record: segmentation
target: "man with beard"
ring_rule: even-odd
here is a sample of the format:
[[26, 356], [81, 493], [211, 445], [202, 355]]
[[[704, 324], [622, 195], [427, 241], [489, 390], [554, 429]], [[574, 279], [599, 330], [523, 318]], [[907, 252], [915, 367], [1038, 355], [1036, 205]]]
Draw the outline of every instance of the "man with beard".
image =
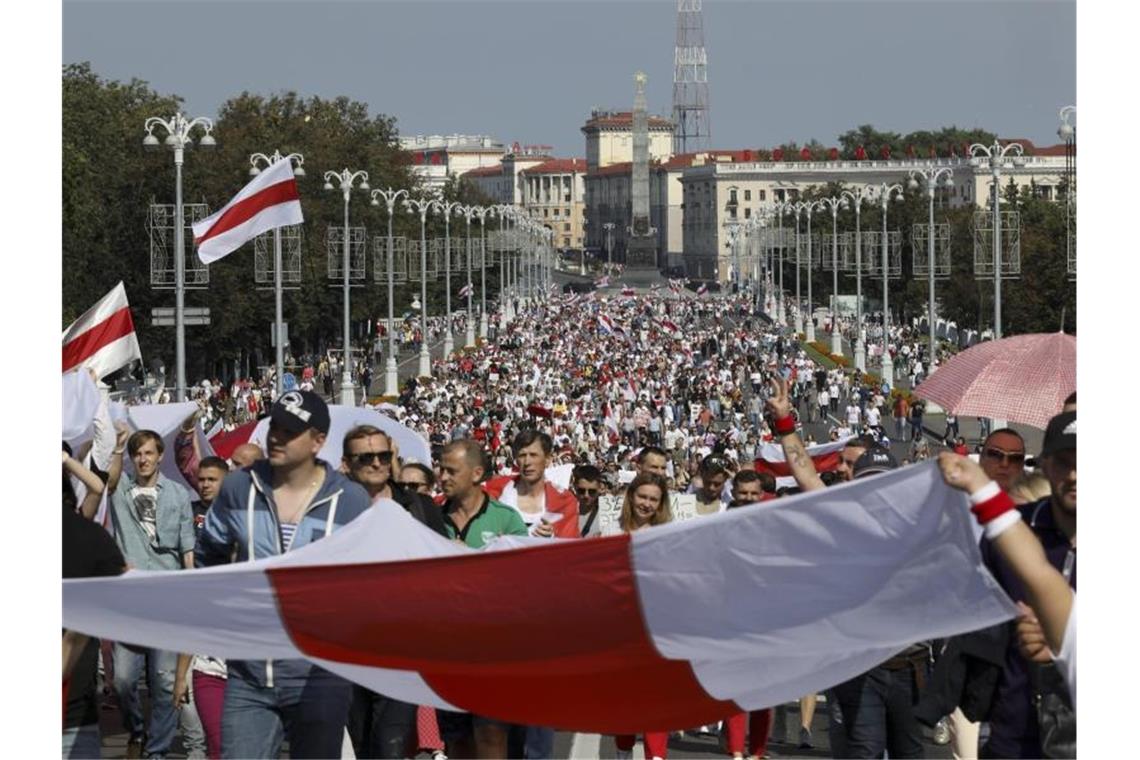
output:
[[[1026, 613], [1021, 619], [1007, 649], [1004, 668], [998, 682], [989, 717], [991, 730], [989, 740], [981, 749], [981, 757], [1045, 757], [1041, 742], [1036, 704], [1038, 695], [1047, 690], [1043, 685], [1056, 676], [1052, 653], [1046, 648], [1036, 648], [1029, 660], [1019, 644], [1041, 633], [1034, 615]], [[1060, 572], [1075, 591], [1077, 575], [1076, 550], [1076, 412], [1065, 412], [1054, 417], [1048, 424], [1039, 458], [1041, 469], [1050, 482], [1050, 497], [1019, 507], [1022, 518], [1043, 546], [1050, 564]], [[1008, 563], [985, 541], [981, 551], [988, 567], [1013, 601], [1027, 601], [1024, 585], [1017, 577]]]

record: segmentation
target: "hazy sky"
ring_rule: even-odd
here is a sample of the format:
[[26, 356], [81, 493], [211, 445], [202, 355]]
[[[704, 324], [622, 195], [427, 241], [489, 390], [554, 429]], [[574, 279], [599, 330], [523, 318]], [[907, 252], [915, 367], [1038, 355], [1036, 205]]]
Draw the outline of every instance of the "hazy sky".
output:
[[[328, 98], [343, 95], [368, 103], [371, 111], [395, 116], [401, 134], [488, 134], [504, 141], [553, 145], [559, 156], [584, 156], [581, 128], [592, 107], [630, 108], [635, 70], [647, 72], [650, 112], [670, 115], [676, 0], [487, 2], [483, 1], [353, 2], [280, 1], [209, 2], [65, 0], [63, 7], [63, 62], [88, 61], [106, 79], [146, 79], [159, 93], [183, 96], [190, 114], [213, 116], [222, 102], [246, 89], [263, 95], [286, 90]], [[797, 0], [791, 2], [705, 0], [704, 14], [714, 148], [764, 147], [815, 138], [831, 146], [840, 133], [864, 123], [900, 133], [943, 126], [980, 127], [1043, 145], [1056, 143], [1057, 111], [1076, 101], [1076, 2], [980, 2], [960, 0], [890, 2]]]

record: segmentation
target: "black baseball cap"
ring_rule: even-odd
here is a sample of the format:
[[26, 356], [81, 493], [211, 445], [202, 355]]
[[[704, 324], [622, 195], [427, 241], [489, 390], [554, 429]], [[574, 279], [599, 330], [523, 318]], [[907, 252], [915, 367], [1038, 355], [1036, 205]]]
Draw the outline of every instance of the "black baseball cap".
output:
[[1064, 412], [1053, 417], [1048, 424], [1045, 432], [1043, 446], [1039, 456], [1043, 457], [1051, 455], [1064, 450], [1076, 449], [1076, 411], [1072, 412]]
[[880, 446], [874, 446], [865, 451], [855, 462], [852, 468], [853, 478], [857, 478], [887, 472], [897, 468], [898, 464], [892, 454], [886, 449]]
[[285, 393], [273, 404], [270, 415], [271, 423], [294, 433], [301, 433], [310, 428], [324, 434], [328, 433], [330, 426], [330, 418], [327, 404], [319, 395], [312, 391], [294, 390]]

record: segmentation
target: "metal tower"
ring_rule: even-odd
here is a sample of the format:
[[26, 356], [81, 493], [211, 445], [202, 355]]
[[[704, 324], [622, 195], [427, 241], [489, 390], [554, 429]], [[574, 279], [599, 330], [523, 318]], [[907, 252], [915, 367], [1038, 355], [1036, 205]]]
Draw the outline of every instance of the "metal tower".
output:
[[672, 118], [675, 124], [673, 150], [675, 154], [697, 151], [710, 148], [709, 100], [707, 74], [707, 56], [704, 43], [702, 8], [702, 0], [677, 0], [677, 15]]

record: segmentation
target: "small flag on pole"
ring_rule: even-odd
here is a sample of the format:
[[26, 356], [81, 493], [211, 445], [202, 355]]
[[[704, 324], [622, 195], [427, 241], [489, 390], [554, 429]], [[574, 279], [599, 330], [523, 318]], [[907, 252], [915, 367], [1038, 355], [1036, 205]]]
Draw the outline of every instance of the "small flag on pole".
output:
[[708, 292], [708, 287], [706, 283], [702, 283], [697, 290], [697, 295], [703, 295]]
[[141, 361], [141, 353], [123, 283], [120, 281], [115, 287], [67, 328], [62, 335], [62, 371], [67, 372], [78, 367], [89, 367], [101, 378], [137, 359]]
[[469, 296], [473, 294], [473, 285], [469, 282], [460, 289], [459, 294], [460, 297], [465, 297]]

